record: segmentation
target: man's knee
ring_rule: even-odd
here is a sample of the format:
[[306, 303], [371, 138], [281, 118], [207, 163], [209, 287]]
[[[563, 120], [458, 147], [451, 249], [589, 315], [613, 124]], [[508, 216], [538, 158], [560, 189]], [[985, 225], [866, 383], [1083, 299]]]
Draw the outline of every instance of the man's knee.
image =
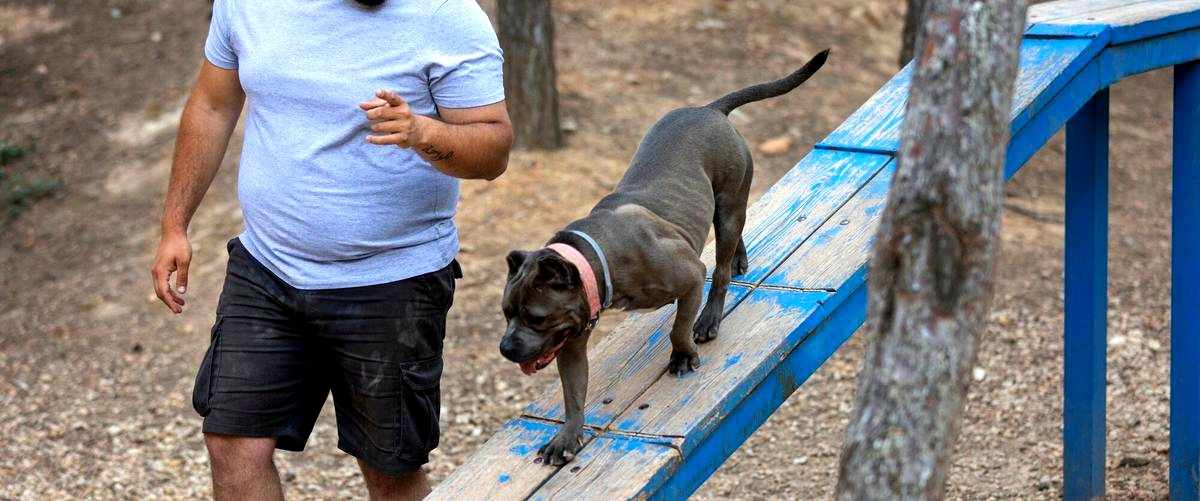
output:
[[430, 491], [426, 474], [420, 469], [410, 472], [398, 474], [387, 474], [370, 467], [360, 460], [359, 464], [372, 499], [420, 499], [426, 496]]
[[257, 472], [264, 468], [273, 468], [273, 457], [275, 446], [275, 438], [245, 437], [206, 433], [205, 440], [214, 474], [223, 476]]

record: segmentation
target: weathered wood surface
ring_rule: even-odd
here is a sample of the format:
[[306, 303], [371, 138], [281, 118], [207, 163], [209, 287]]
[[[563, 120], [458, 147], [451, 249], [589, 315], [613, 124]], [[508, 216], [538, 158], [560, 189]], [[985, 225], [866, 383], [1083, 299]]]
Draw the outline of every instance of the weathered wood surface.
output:
[[[620, 499], [641, 496], [685, 496], [710, 474], [780, 402], [833, 352], [865, 317], [865, 250], [871, 246], [871, 229], [878, 224], [878, 205], [895, 167], [890, 164], [902, 118], [911, 70], [907, 69], [886, 86], [845, 125], [834, 132], [751, 207], [745, 234], [752, 270], [732, 288], [726, 306], [728, 315], [716, 342], [700, 347], [705, 363], [700, 372], [680, 380], [664, 374], [668, 345], [664, 332], [673, 318], [673, 307], [634, 316], [593, 348], [585, 433], [588, 442], [576, 460], [560, 470], [532, 462], [538, 448], [550, 438], [562, 416], [559, 382], [547, 374], [547, 394], [526, 408], [525, 417], [511, 421], [435, 491], [435, 499], [498, 499], [587, 497]], [[1030, 34], [1022, 48], [1021, 70], [1012, 106], [1014, 144], [1010, 149], [1010, 175], [1096, 90], [1126, 75], [1167, 65], [1200, 52], [1200, 33], [1180, 32], [1110, 48], [1110, 26], [1047, 24], [1054, 18], [1148, 3], [1144, 1], [1070, 0], [1038, 5], [1029, 11]], [[762, 356], [781, 342], [796, 346], [791, 352]], [[795, 314], [788, 333], [774, 319]], [[722, 378], [726, 363], [742, 376]], [[760, 308], [770, 297], [779, 303], [773, 308]], [[706, 263], [711, 264], [712, 249], [705, 249]], [[822, 295], [815, 308], [807, 301]], [[632, 452], [630, 441], [644, 444]]]
[[1020, 36], [1026, 19], [1024, 1], [931, 0], [917, 43], [921, 49], [912, 65], [914, 71], [896, 171], [880, 222], [871, 260], [869, 321], [866, 334], [870, 335], [839, 465], [837, 499], [942, 499], [978, 347], [993, 292], [995, 263], [999, 253], [1004, 163], [1013, 113], [1013, 93], [1022, 51]]
[[[1063, 86], [1104, 46], [1091, 39], [1025, 39], [1022, 44], [1020, 68], [1016, 82], [1011, 112], [1014, 119], [1013, 128], [1019, 128], [1047, 102], [1054, 97], [1055, 91]], [[818, 144], [823, 147], [886, 152], [894, 153], [898, 149], [911, 76], [911, 68], [906, 67], [824, 140]]]
[[586, 498], [597, 499], [610, 499], [608, 495], [618, 495], [621, 499], [648, 496], [650, 486], [665, 480], [666, 476], [679, 465], [681, 458], [679, 451], [673, 447], [644, 441], [636, 438], [617, 435], [606, 435], [593, 441], [573, 460], [537, 490], [529, 499], [550, 501], [577, 498], [587, 492]]
[[1057, 16], [1037, 23], [1046, 26], [1067, 26], [1090, 25], [1107, 26], [1111, 31], [1111, 40], [1113, 44], [1119, 44], [1134, 40], [1143, 39], [1195, 27], [1200, 23], [1200, 0], [1151, 0], [1153, 1], [1129, 2], [1104, 9], [1089, 8], [1085, 11], [1066, 15]]
[[782, 264], [763, 284], [768, 286], [834, 290], [865, 266], [869, 260], [877, 227], [895, 169], [894, 163], [890, 165], [870, 181], [858, 194], [828, 221], [803, 245]]
[[681, 446], [685, 454], [732, 410], [733, 406], [748, 394], [750, 390], [794, 348], [803, 334], [795, 330], [832, 294], [825, 292], [800, 291], [785, 291], [758, 289], [752, 293], [724, 320], [719, 338], [701, 347], [702, 369], [683, 378], [667, 376], [661, 377], [615, 420], [615, 430], [683, 439]]
[[1029, 6], [1027, 16], [1027, 24], [1031, 24], [1050, 21], [1073, 16], [1084, 16], [1101, 11], [1121, 7], [1131, 6], [1136, 4], [1154, 2], [1160, 0], [1058, 0], [1060, 1], [1047, 2]]
[[[556, 470], [534, 461], [539, 448], [553, 437], [557, 429], [557, 424], [517, 418], [507, 422], [466, 462], [440, 483], [427, 500], [461, 501], [465, 499], [481, 499], [514, 500], [524, 499], [532, 493]], [[585, 430], [585, 439], [590, 440], [595, 436]]]
[[[746, 228], [743, 232], [749, 259], [749, 272], [734, 279], [739, 282], [753, 284], [762, 280], [802, 243], [817, 228], [848, 200], [864, 183], [878, 172], [891, 158], [882, 155], [826, 150], [813, 150], [766, 193], [752, 205], [748, 212]], [[712, 271], [713, 246], [709, 245], [701, 257]]]
[[[604, 429], [647, 388], [665, 372], [670, 352], [669, 330], [674, 320], [674, 305], [650, 313], [635, 314], [589, 350], [591, 367], [585, 409], [585, 426]], [[524, 415], [541, 419], [562, 422], [565, 418], [560, 384], [554, 372], [549, 370], [544, 373], [551, 382], [542, 397], [532, 403], [523, 411]], [[734, 283], [729, 289], [726, 301], [727, 313], [750, 289]]]

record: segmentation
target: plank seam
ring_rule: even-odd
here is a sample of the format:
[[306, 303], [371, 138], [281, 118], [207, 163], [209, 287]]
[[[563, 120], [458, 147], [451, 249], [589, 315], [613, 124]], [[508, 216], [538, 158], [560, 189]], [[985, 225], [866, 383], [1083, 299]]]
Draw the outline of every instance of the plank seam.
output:
[[894, 158], [897, 152], [893, 150], [878, 148], [871, 148], [856, 146], [850, 146], [821, 142], [814, 145], [814, 149], [818, 149], [843, 152], [879, 155], [886, 156]]

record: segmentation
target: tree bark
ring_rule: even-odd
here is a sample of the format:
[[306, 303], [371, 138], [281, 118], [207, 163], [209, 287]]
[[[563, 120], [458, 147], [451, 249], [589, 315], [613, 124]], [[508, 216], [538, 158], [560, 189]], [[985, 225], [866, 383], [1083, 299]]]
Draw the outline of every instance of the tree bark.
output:
[[902, 47], [899, 56], [899, 67], [903, 67], [912, 60], [915, 46], [918, 29], [925, 16], [925, 11], [929, 0], [908, 0], [906, 10], [905, 21], [902, 34]]
[[564, 145], [560, 122], [553, 49], [554, 27], [550, 0], [498, 0], [498, 35], [504, 54], [504, 78], [507, 104], [515, 132], [515, 142], [518, 147], [554, 149]]
[[993, 292], [993, 275], [998, 249], [1003, 190], [1003, 168], [1008, 139], [1011, 103], [1025, 13], [1024, 0], [929, 0], [917, 39], [918, 51], [896, 171], [878, 232], [870, 266], [868, 337], [871, 341], [859, 377], [856, 401], [839, 464], [838, 499], [942, 499], [945, 483], [976, 356], [977, 347]]

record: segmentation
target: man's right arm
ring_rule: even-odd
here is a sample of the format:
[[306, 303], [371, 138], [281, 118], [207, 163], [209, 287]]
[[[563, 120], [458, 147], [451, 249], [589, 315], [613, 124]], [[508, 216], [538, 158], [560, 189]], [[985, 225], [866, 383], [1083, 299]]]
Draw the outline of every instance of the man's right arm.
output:
[[[156, 295], [174, 313], [181, 313], [185, 301], [182, 296], [186, 291], [191, 254], [187, 233], [189, 223], [219, 168], [242, 109], [245, 97], [236, 70], [223, 69], [205, 61], [182, 113], [161, 224], [161, 238], [151, 271]], [[172, 274], [177, 275], [174, 289], [170, 282]]]

